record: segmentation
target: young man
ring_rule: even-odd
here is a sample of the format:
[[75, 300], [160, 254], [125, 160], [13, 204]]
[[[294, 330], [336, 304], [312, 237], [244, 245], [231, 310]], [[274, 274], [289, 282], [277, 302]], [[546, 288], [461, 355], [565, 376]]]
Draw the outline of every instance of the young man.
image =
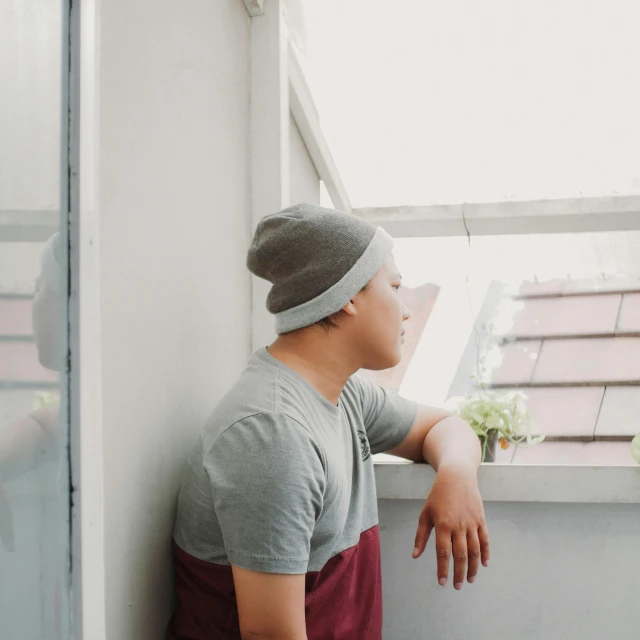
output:
[[261, 220], [246, 261], [252, 273], [273, 283], [266, 306], [275, 315], [278, 340], [252, 354], [248, 367], [211, 416], [190, 459], [180, 495], [174, 541], [177, 608], [167, 633], [170, 640], [257, 639], [298, 640], [380, 640], [382, 625], [382, 603], [380, 549], [372, 453], [387, 452], [416, 461], [428, 461], [438, 473], [420, 516], [413, 557], [419, 558], [435, 528], [439, 584], [447, 583], [451, 554], [454, 558], [454, 588], [475, 580], [480, 561], [487, 565], [489, 554], [488, 535], [476, 479], [481, 454], [478, 439], [468, 424], [440, 409], [417, 405], [354, 375], [360, 368], [382, 370], [398, 364], [404, 324], [410, 315], [397, 293], [402, 281], [391, 255], [392, 239], [382, 230], [355, 216], [301, 204]]

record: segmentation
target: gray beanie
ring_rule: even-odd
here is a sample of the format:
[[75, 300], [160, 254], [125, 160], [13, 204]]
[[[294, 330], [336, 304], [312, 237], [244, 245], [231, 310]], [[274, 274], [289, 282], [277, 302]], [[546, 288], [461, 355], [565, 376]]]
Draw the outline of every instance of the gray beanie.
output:
[[247, 258], [247, 266], [253, 274], [273, 283], [266, 302], [269, 312], [276, 315], [276, 332], [282, 334], [311, 325], [338, 311], [369, 282], [381, 267], [393, 246], [393, 240], [384, 230], [355, 215], [306, 204], [300, 204], [263, 218], [258, 225]]

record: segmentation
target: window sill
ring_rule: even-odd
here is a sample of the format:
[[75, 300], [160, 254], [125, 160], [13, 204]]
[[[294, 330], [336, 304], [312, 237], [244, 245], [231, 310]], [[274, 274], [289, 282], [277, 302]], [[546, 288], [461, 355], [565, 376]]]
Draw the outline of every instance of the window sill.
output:
[[[479, 485], [484, 500], [488, 502], [600, 503], [640, 503], [640, 465], [612, 466], [518, 465], [483, 464], [479, 473]], [[427, 464], [396, 460], [374, 460], [374, 466], [378, 499], [425, 499], [435, 478], [435, 471]]]

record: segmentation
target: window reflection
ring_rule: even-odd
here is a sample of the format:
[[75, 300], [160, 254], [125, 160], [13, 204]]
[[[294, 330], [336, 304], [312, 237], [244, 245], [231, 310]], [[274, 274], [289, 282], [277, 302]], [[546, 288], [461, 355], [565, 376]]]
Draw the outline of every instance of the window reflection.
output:
[[[0, 584], [0, 619], [13, 632], [7, 637], [42, 638], [63, 638], [68, 558], [68, 483], [65, 437], [60, 425], [60, 389], [58, 377], [62, 362], [63, 342], [59, 254], [61, 241], [57, 233], [41, 247], [41, 266], [33, 299], [7, 293], [1, 299], [4, 329], [13, 329], [16, 333], [4, 334], [0, 349], [10, 346], [8, 357], [15, 359], [4, 370], [5, 379], [0, 381], [0, 394], [4, 424], [0, 426], [0, 568], [3, 578]], [[25, 311], [26, 303], [31, 307], [31, 320]], [[34, 604], [40, 615], [33, 615]]]
[[69, 487], [68, 438], [60, 410], [65, 405], [66, 381], [64, 362], [66, 351], [66, 275], [62, 270], [66, 239], [60, 234], [61, 170], [62, 75], [63, 43], [63, 3], [56, 0], [10, 0], [4, 3], [0, 23], [0, 54], [4, 60], [0, 107], [0, 625], [0, 638], [59, 640], [69, 638]]

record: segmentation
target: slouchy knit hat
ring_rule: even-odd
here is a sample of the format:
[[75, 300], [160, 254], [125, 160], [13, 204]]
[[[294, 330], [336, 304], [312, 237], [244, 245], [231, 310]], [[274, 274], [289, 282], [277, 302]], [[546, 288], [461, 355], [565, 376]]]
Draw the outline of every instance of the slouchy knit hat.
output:
[[290, 332], [310, 325], [340, 310], [366, 285], [382, 266], [393, 245], [393, 240], [384, 230], [355, 215], [306, 204], [300, 204], [263, 218], [258, 225], [247, 258], [247, 266], [253, 274], [273, 283], [267, 299], [267, 308], [276, 318], [276, 330], [278, 334]]

